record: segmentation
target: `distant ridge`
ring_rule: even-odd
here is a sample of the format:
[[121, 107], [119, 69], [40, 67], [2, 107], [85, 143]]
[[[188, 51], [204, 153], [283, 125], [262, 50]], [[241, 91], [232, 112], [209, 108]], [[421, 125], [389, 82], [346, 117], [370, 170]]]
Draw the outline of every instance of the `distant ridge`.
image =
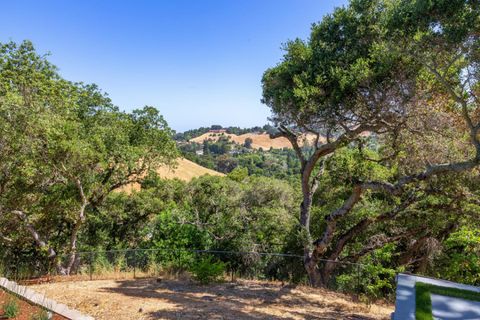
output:
[[[196, 137], [189, 140], [191, 142], [202, 143], [206, 140], [217, 141], [220, 137], [225, 136], [229, 137], [232, 142], [243, 145], [248, 137], [252, 139], [252, 148], [257, 149], [261, 148], [266, 149], [274, 148], [275, 149], [292, 148], [291, 143], [284, 137], [280, 137], [272, 139], [267, 133], [247, 133], [240, 135], [225, 133], [208, 132]], [[315, 138], [313, 135], [308, 135], [307, 139], [309, 143], [313, 142]], [[301, 140], [299, 144], [302, 144]]]

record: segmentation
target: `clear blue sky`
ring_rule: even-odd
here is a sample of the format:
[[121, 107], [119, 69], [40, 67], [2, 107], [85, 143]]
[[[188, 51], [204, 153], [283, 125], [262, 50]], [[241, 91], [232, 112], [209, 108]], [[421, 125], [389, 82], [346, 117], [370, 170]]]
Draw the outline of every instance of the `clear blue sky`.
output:
[[266, 124], [269, 114], [268, 108], [260, 103], [261, 95], [260, 79], [264, 70], [280, 61], [282, 55], [281, 44], [296, 37], [307, 38], [311, 24], [318, 21], [335, 7], [345, 4], [346, 0], [162, 0], [97, 1], [90, 0], [72, 1], [66, 0], [58, 1], [16, 0], [2, 2], [0, 13], [0, 42], [31, 40], [40, 53], [51, 52], [50, 60], [59, 67], [61, 75], [69, 80], [97, 84], [109, 94], [115, 104], [127, 111], [146, 105], [153, 105], [159, 109], [173, 129], [180, 131], [213, 124], [234, 125], [243, 127]]

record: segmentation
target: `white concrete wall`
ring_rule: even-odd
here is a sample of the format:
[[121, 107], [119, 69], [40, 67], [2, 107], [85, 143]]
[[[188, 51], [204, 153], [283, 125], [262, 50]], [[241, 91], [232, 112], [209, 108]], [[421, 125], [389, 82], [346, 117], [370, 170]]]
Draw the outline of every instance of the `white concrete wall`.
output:
[[401, 273], [397, 275], [397, 287], [396, 292], [395, 311], [392, 320], [415, 320], [416, 301], [415, 292], [415, 283], [420, 282], [443, 287], [447, 287], [478, 292], [480, 292], [480, 287], [462, 284], [445, 280], [419, 276], [410, 274], [403, 274]]
[[0, 287], [7, 291], [15, 294], [19, 296], [25, 300], [32, 303], [43, 307], [53, 312], [72, 320], [94, 320], [94, 318], [90, 316], [85, 315], [75, 310], [68, 308], [66, 305], [58, 303], [56, 301], [46, 298], [44, 295], [37, 293], [33, 290], [25, 286], [18, 285], [18, 284], [5, 278], [0, 278]]

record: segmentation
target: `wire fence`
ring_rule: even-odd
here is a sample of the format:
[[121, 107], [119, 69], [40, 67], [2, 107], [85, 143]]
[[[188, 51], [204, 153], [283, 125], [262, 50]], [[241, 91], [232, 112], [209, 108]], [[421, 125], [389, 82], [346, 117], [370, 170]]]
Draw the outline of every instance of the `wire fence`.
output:
[[[215, 250], [180, 250], [158, 249], [129, 249], [121, 250], [79, 252], [74, 256], [72, 267], [67, 277], [61, 274], [55, 264], [67, 265], [72, 256], [62, 256], [58, 258], [56, 263], [51, 259], [30, 259], [20, 258], [4, 261], [0, 269], [0, 274], [12, 280], [22, 283], [36, 283], [45, 281], [119, 279], [126, 279], [160, 277], [182, 278], [188, 275], [194, 265], [200, 261], [222, 262], [225, 267], [224, 276], [225, 281], [234, 281], [238, 279], [245, 279], [275, 281], [298, 284], [309, 285], [308, 279], [303, 263], [303, 256], [290, 254], [255, 252], [239, 252]], [[358, 294], [368, 294], [368, 288], [374, 280], [370, 275], [366, 266], [361, 264], [336, 261], [322, 260], [318, 266], [320, 272], [329, 269], [328, 278], [323, 279], [325, 287], [337, 291]], [[395, 284], [393, 278], [383, 280]]]

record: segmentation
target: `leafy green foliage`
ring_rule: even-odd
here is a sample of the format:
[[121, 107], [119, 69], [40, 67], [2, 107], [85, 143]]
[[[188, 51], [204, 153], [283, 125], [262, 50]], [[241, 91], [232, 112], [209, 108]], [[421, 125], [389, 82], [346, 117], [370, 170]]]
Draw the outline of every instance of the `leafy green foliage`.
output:
[[[205, 167], [222, 172], [228, 173], [238, 167], [242, 167], [248, 169], [248, 175], [264, 176], [293, 181], [295, 175], [299, 174], [300, 170], [300, 163], [296, 157], [294, 150], [286, 148], [282, 149], [259, 150], [249, 149], [235, 145], [231, 142], [227, 142], [230, 146], [231, 152], [219, 154], [215, 153], [217, 148], [210, 147], [217, 144], [222, 144], [225, 142], [208, 142], [203, 145], [204, 152], [200, 155], [195, 152], [199, 150], [199, 146], [195, 143], [181, 144], [180, 149], [184, 157]], [[221, 151], [222, 147], [218, 147]]]
[[389, 244], [380, 249], [374, 251], [369, 255], [363, 258], [358, 265], [347, 265], [341, 267], [348, 267], [350, 271], [344, 272], [335, 278], [337, 288], [348, 292], [355, 292], [360, 293], [371, 299], [392, 298], [395, 286], [395, 277], [396, 273], [404, 271], [402, 267], [394, 267], [395, 253], [396, 248], [394, 244]]
[[32, 320], [49, 320], [50, 318], [48, 311], [44, 310], [43, 310], [38, 313], [33, 315], [31, 319]]
[[[155, 259], [160, 264], [172, 263], [182, 268], [188, 267], [193, 259], [192, 250], [206, 250], [211, 249], [233, 251], [259, 251], [282, 252], [285, 240], [288, 235], [284, 230], [291, 230], [295, 224], [295, 218], [291, 212], [294, 205], [293, 189], [286, 182], [261, 177], [255, 178], [246, 176], [240, 181], [222, 177], [205, 176], [193, 180], [178, 191], [178, 196], [174, 193], [167, 195], [163, 190], [174, 182], [161, 182], [142, 191], [133, 196], [143, 198], [142, 193], [149, 195], [144, 198], [164, 200], [156, 203], [157, 209], [148, 223], [138, 230], [137, 236], [144, 240], [137, 245], [146, 248], [158, 249]], [[255, 259], [243, 259], [241, 255], [228, 255], [231, 266], [245, 271], [252, 270], [259, 261]], [[136, 215], [135, 208], [129, 208], [128, 215]], [[175, 197], [176, 201], [171, 201], [168, 197]], [[168, 207], [162, 204], [169, 203]]]
[[349, 6], [336, 9], [333, 14], [325, 16], [319, 23], [314, 24], [308, 41], [297, 39], [287, 42], [284, 48], [285, 54], [281, 63], [265, 72], [262, 80], [263, 90], [263, 102], [273, 111], [275, 124], [292, 125], [298, 128], [322, 125], [333, 130], [340, 130], [336, 127], [345, 120], [349, 112], [370, 117], [368, 110], [363, 108], [359, 98], [362, 94], [362, 90], [375, 91], [381, 85], [385, 91], [392, 85], [392, 76], [399, 78], [408, 65], [398, 53], [390, 50], [382, 45], [382, 36], [385, 28], [382, 24], [382, 11], [378, 1], [353, 1]]
[[253, 140], [250, 138], [246, 138], [244, 143], [244, 147], [248, 149], [251, 149], [252, 147]]
[[367, 264], [359, 266], [355, 272], [354, 268], [350, 272], [339, 275], [336, 279], [337, 285], [340, 290], [347, 292], [354, 292], [361, 293], [372, 299], [378, 299], [390, 297], [394, 289], [394, 278], [397, 272], [390, 268], [386, 268], [380, 265]]
[[[352, 0], [347, 6], [340, 8], [313, 25], [308, 40], [295, 39], [286, 43], [282, 60], [263, 74], [263, 101], [272, 111], [274, 124], [279, 126], [280, 134], [290, 140], [302, 164], [300, 180], [303, 196], [300, 210], [301, 238], [310, 279], [317, 284], [325, 280], [336, 267], [315, 268], [321, 258], [357, 262], [368, 258], [374, 250], [396, 242], [395, 252], [385, 265], [386, 271], [402, 265], [417, 272], [433, 272], [434, 260], [443, 251], [442, 242], [461, 225], [478, 217], [478, 206], [466, 200], [478, 199], [477, 187], [462, 185], [466, 180], [475, 180], [480, 162], [479, 117], [479, 43], [478, 28], [480, 16], [478, 3], [470, 1], [375, 1]], [[298, 147], [298, 140], [304, 133], [317, 134], [319, 142], [308, 152]], [[455, 217], [451, 211], [462, 212]]]
[[[77, 237], [86, 219], [98, 213], [98, 207], [111, 192], [138, 179], [161, 164], [173, 164], [177, 154], [171, 131], [163, 118], [155, 108], [148, 106], [128, 114], [121, 111], [111, 103], [110, 99], [94, 85], [76, 84], [62, 79], [45, 57], [37, 54], [29, 41], [19, 45], [12, 43], [0, 45], [0, 118], [1, 170], [7, 174], [0, 176], [2, 188], [0, 199], [1, 214], [0, 231], [14, 230], [18, 246], [28, 239], [36, 238], [37, 248], [52, 259], [59, 253], [67, 254], [77, 250]], [[48, 239], [56, 246], [47, 243], [46, 236], [50, 234], [56, 235]]]
[[220, 281], [224, 274], [226, 266], [222, 261], [216, 261], [213, 257], [207, 256], [209, 257], [203, 257], [195, 261], [192, 265], [190, 269], [194, 277], [199, 283], [204, 285]]
[[236, 167], [235, 169], [231, 171], [228, 175], [229, 178], [235, 181], [240, 182], [244, 180], [248, 177], [248, 169], [246, 168], [240, 167]]
[[16, 298], [11, 298], [7, 300], [7, 301], [3, 306], [3, 314], [6, 318], [11, 319], [15, 318], [16, 317], [20, 314], [20, 307]]
[[438, 258], [439, 270], [436, 276], [441, 276], [450, 279], [450, 280], [468, 284], [476, 285], [480, 285], [480, 229], [476, 228], [471, 228], [465, 225], [465, 227], [456, 232], [451, 234], [449, 238], [444, 242], [445, 249], [444, 253]]

